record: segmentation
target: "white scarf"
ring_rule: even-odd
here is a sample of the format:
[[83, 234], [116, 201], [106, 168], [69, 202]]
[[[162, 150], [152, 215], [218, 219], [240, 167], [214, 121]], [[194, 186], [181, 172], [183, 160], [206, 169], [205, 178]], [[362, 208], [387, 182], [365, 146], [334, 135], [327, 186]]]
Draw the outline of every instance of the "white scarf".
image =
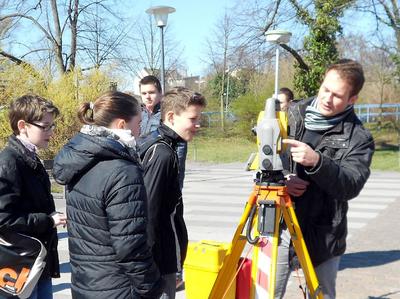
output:
[[132, 134], [131, 130], [127, 129], [111, 129], [103, 126], [89, 125], [85, 125], [81, 128], [80, 132], [89, 135], [96, 136], [111, 137], [126, 147], [136, 149], [136, 142], [135, 138]]

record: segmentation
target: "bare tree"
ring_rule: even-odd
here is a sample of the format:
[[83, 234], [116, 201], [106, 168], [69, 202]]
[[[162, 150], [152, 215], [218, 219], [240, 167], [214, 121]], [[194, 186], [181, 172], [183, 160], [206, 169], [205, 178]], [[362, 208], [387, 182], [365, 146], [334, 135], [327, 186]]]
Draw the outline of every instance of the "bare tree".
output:
[[215, 73], [224, 73], [226, 69], [228, 64], [233, 61], [234, 55], [233, 42], [234, 36], [234, 32], [235, 28], [233, 24], [232, 18], [227, 11], [224, 16], [220, 23], [216, 23], [212, 38], [207, 38], [206, 42], [208, 50], [208, 59], [213, 68]]
[[400, 8], [398, 0], [371, 0], [367, 1], [360, 1], [360, 4], [356, 7], [359, 11], [368, 13], [373, 14], [377, 22], [376, 31], [380, 34], [381, 30], [380, 26], [382, 25], [392, 30], [395, 39], [395, 43], [393, 44], [388, 43], [387, 39], [382, 39], [381, 42], [392, 56], [392, 60], [396, 63], [397, 68], [396, 73], [398, 80], [400, 80]]
[[357, 8], [362, 11], [372, 13], [375, 17], [378, 22], [388, 27], [393, 31], [396, 41], [397, 50], [400, 51], [400, 17], [399, 2], [395, 0], [371, 0], [363, 2]]
[[[149, 15], [144, 18], [139, 18], [132, 28], [133, 36], [128, 38], [129, 42], [126, 46], [128, 50], [123, 59], [126, 68], [135, 75], [140, 75], [142, 69], [146, 69], [153, 75], [159, 76], [161, 61], [161, 52], [160, 29], [154, 24], [152, 15]], [[167, 78], [171, 78], [180, 70], [184, 69], [182, 55], [184, 48], [179, 46], [179, 42], [175, 40], [171, 31], [171, 24], [168, 24], [164, 29], [165, 72]]]
[[254, 1], [239, 2], [231, 8], [226, 10], [220, 21], [215, 26], [213, 37], [207, 40], [207, 58], [206, 62], [211, 64], [213, 70], [216, 71], [221, 69], [225, 69], [227, 65], [243, 69], [263, 69], [269, 56], [268, 50], [272, 47], [265, 42], [264, 33], [272, 28], [276, 23], [278, 19], [278, 10], [281, 4], [281, 0], [275, 1], [266, 1], [252, 0]]
[[107, 61], [112, 60], [119, 60], [122, 56], [122, 51], [127, 35], [128, 30], [122, 18], [115, 16], [113, 25], [110, 27], [109, 15], [116, 15], [109, 11], [107, 7], [98, 3], [95, 3], [93, 9], [82, 15], [79, 29], [77, 33], [77, 36], [80, 41], [78, 48], [78, 50], [86, 54], [82, 60], [87, 65], [86, 68], [98, 68]]
[[[47, 57], [55, 61], [56, 66], [59, 73], [64, 73], [75, 68], [77, 62], [78, 52], [83, 61], [85, 54], [92, 58], [95, 56], [94, 62], [94, 66], [101, 64], [113, 51], [120, 43], [122, 34], [116, 35], [109, 35], [103, 39], [95, 39], [90, 35], [94, 33], [103, 38], [104, 30], [90, 30], [89, 22], [83, 24], [86, 16], [93, 16], [93, 12], [97, 8], [101, 7], [104, 14], [115, 16], [110, 8], [112, 4], [110, 0], [87, 1], [83, 0], [67, 0], [60, 2], [56, 0], [43, 1], [37, 0], [21, 0], [14, 2], [12, 1], [8, 2], [6, 8], [9, 13], [0, 16], [0, 24], [11, 21], [14, 26], [29, 26], [30, 31], [28, 37], [15, 34], [10, 36], [7, 40], [9, 44], [18, 42], [23, 38], [24, 42], [20, 42], [29, 50], [21, 54], [11, 48], [9, 53], [3, 50], [0, 54], [14, 62], [20, 62], [29, 63], [27, 59], [33, 55], [30, 54], [45, 52]], [[101, 20], [102, 28], [113, 25], [107, 23], [107, 19], [103, 18]], [[90, 42], [94, 42], [103, 46], [100, 52], [100, 47], [89, 47]], [[80, 40], [85, 38], [86, 44], [82, 47], [78, 46]], [[101, 19], [95, 19], [94, 24], [99, 23]], [[39, 41], [32, 38], [34, 36], [39, 36]], [[94, 54], [90, 51], [94, 49], [99, 50]]]

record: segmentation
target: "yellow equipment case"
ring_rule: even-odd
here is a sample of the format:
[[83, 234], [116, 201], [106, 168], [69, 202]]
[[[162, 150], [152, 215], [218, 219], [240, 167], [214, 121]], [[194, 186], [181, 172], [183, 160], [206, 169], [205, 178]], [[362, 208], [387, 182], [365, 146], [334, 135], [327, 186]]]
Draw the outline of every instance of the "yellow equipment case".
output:
[[[185, 287], [186, 297], [188, 299], [207, 299], [213, 286], [227, 251], [230, 245], [229, 243], [224, 243], [213, 241], [204, 240], [197, 242], [189, 242], [187, 254], [184, 266]], [[236, 281], [233, 281], [224, 299], [235, 299], [236, 285]], [[232, 280], [233, 278], [234, 272], [232, 275]]]

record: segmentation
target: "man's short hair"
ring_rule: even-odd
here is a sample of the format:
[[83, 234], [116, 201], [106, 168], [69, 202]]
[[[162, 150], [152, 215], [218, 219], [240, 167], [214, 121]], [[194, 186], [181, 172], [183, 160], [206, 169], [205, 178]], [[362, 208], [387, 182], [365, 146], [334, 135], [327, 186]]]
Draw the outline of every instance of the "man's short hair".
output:
[[341, 59], [336, 63], [329, 66], [326, 71], [325, 76], [329, 71], [334, 70], [338, 73], [340, 77], [350, 85], [352, 89], [350, 93], [350, 97], [354, 96], [358, 94], [362, 88], [365, 81], [363, 69], [360, 63], [354, 60], [348, 59]]
[[11, 104], [9, 108], [9, 115], [10, 125], [15, 135], [19, 135], [20, 133], [18, 127], [18, 121], [23, 120], [28, 123], [32, 123], [34, 122], [41, 121], [46, 113], [51, 113], [55, 117], [59, 116], [59, 111], [57, 107], [50, 101], [44, 98], [37, 95], [32, 94], [28, 94], [20, 97], [15, 100]]
[[160, 92], [161, 94], [162, 90], [161, 84], [160, 82], [157, 77], [156, 77], [152, 75], [149, 75], [142, 78], [139, 83], [139, 88], [142, 85], [147, 85], [151, 84], [155, 86], [159, 93]]
[[283, 87], [279, 90], [278, 94], [284, 94], [286, 97], [288, 101], [289, 102], [293, 100], [294, 99], [294, 95], [292, 91], [288, 88], [287, 87]]
[[184, 87], [174, 87], [165, 94], [161, 103], [161, 119], [164, 120], [167, 112], [172, 111], [178, 115], [192, 105], [197, 105], [203, 107], [207, 105], [206, 99], [200, 93], [194, 92]]

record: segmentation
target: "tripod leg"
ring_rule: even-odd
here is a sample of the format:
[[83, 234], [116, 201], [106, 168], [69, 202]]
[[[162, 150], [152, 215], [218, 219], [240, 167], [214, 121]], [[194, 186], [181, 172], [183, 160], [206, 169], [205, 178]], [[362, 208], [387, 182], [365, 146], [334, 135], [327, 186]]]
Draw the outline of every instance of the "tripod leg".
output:
[[239, 222], [239, 224], [236, 230], [229, 249], [225, 257], [222, 265], [212, 289], [208, 299], [219, 299], [223, 298], [223, 295], [233, 277], [233, 276], [236, 271], [240, 256], [245, 246], [246, 242], [246, 238], [241, 234], [244, 228], [252, 207], [256, 204], [257, 194], [256, 190], [251, 193], [251, 194], [248, 200], [244, 211]]

